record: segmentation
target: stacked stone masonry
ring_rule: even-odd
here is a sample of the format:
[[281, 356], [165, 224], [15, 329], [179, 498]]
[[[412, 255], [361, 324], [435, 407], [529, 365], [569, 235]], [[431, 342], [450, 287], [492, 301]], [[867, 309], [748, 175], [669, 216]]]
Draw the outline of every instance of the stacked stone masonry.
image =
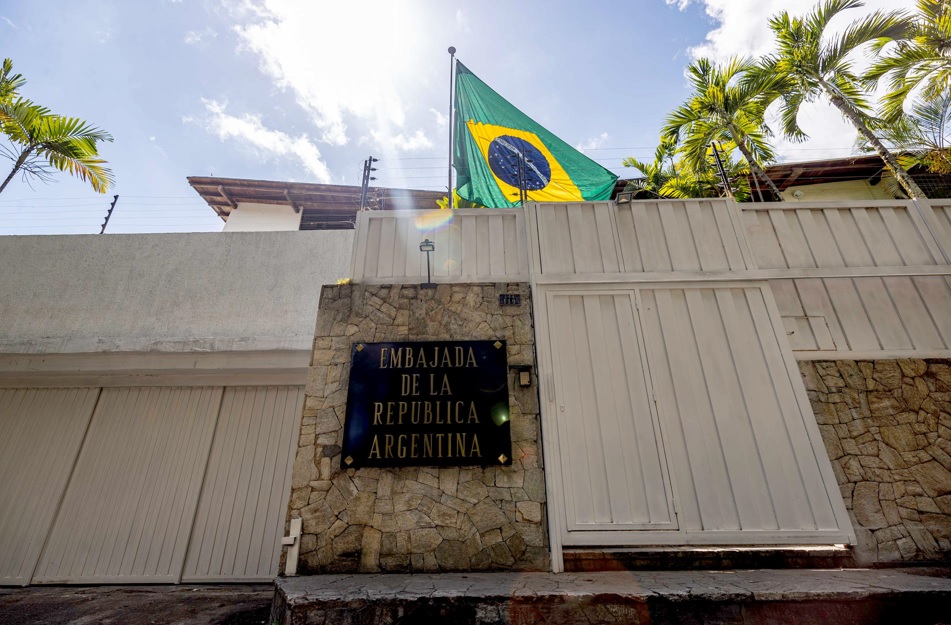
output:
[[[511, 467], [433, 467], [340, 469], [352, 343], [363, 342], [447, 340], [506, 340], [508, 366], [535, 365], [530, 291], [527, 284], [448, 284], [425, 290], [413, 285], [343, 285], [323, 286], [298, 448], [293, 473], [288, 519], [300, 516], [303, 526], [298, 570], [302, 573], [471, 571], [476, 570], [549, 570], [545, 483], [541, 457], [537, 385], [519, 388], [510, 369], [509, 386], [513, 461]], [[521, 294], [520, 306], [499, 306], [499, 293]]]
[[799, 362], [800, 368], [820, 431], [857, 534], [856, 561], [861, 564], [951, 560], [951, 360], [904, 360]]

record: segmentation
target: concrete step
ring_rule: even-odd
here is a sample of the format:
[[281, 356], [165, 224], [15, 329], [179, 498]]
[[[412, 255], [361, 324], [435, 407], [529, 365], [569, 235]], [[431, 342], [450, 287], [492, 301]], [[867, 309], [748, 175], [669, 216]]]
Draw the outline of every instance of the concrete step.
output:
[[636, 571], [587, 573], [487, 573], [396, 575], [328, 575], [278, 579], [271, 620], [284, 625], [391, 625], [403, 623], [477, 624], [481, 625], [584, 624], [697, 625], [782, 625], [901, 623], [905, 625], [951, 625], [951, 573], [947, 570], [847, 569], [833, 570]]
[[751, 569], [852, 568], [856, 566], [851, 548], [847, 546], [825, 545], [805, 545], [781, 547], [697, 547], [601, 548], [567, 549], [563, 552], [565, 570], [571, 572], [586, 572], [632, 570], [665, 570], [670, 571]]

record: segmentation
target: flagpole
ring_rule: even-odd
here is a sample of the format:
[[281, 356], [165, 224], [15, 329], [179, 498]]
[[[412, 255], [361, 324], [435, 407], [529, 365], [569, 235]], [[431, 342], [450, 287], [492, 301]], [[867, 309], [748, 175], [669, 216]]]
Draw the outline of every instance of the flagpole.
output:
[[454, 71], [455, 67], [454, 56], [456, 49], [451, 46], [447, 49], [451, 57], [450, 70], [450, 89], [449, 112], [449, 153], [448, 176], [448, 205], [451, 210], [455, 208], [454, 201], [453, 170], [454, 126]]

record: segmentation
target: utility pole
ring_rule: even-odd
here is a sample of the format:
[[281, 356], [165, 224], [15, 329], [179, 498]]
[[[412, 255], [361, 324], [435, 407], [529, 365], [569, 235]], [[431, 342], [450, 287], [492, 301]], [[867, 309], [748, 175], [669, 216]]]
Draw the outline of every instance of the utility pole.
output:
[[367, 194], [370, 181], [376, 180], [377, 179], [369, 174], [378, 169], [372, 166], [372, 164], [379, 161], [379, 159], [369, 156], [367, 160], [364, 161], [364, 168], [362, 181], [360, 210], [362, 211], [367, 210]]
[[105, 230], [115, 206], [119, 198], [118, 193], [114, 198], [108, 210], [103, 223], [99, 234], [104, 234]]
[[721, 180], [727, 194], [730, 198], [735, 200], [732, 188], [727, 177], [719, 152], [719, 147], [715, 142], [711, 142], [710, 146], [711, 146]]

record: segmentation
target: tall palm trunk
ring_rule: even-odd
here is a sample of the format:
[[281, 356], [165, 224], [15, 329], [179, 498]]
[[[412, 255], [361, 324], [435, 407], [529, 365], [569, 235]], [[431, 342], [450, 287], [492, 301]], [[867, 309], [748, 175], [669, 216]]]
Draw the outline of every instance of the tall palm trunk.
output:
[[821, 87], [832, 103], [852, 124], [869, 143], [883, 160], [889, 169], [912, 199], [927, 199], [927, 195], [923, 191], [915, 182], [910, 175], [899, 163], [897, 159], [869, 128], [862, 118], [848, 106], [843, 97], [837, 93], [827, 81], [820, 77], [818, 81]]
[[728, 125], [728, 129], [734, 142], [743, 155], [753, 172], [754, 176], [758, 176], [765, 182], [772, 192], [777, 201], [785, 201], [779, 189], [758, 163], [746, 144], [745, 138], [741, 136], [737, 128], [732, 123]]
[[23, 152], [15, 163], [13, 169], [0, 186], [0, 194], [20, 169], [29, 156], [33, 149], [32, 147], [23, 151]]

